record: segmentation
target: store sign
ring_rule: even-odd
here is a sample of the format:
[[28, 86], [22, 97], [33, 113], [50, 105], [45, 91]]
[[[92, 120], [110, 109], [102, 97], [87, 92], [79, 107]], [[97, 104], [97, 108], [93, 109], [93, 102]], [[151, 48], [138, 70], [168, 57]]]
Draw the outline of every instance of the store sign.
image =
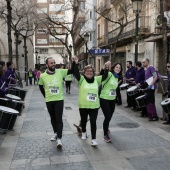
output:
[[110, 49], [92, 49], [88, 51], [91, 52], [89, 53], [96, 55], [109, 55], [110, 53]]

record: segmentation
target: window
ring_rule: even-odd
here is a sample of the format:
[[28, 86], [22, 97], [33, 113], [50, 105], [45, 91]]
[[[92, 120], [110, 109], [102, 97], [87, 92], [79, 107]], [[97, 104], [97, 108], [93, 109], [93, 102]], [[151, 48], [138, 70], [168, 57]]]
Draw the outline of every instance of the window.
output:
[[85, 2], [80, 2], [80, 7], [79, 5], [80, 10], [85, 10]]
[[40, 49], [40, 54], [48, 54], [48, 49]]
[[37, 8], [37, 13], [47, 13], [47, 8], [39, 8], [38, 10]]
[[89, 16], [91, 20], [93, 16], [92, 15], [92, 11], [90, 11]]
[[62, 2], [63, 3], [65, 2], [62, 0], [51, 0], [50, 3], [53, 4], [57, 4]]
[[47, 39], [37, 39], [37, 44], [47, 44]]
[[98, 39], [100, 36], [100, 23], [98, 26]]
[[47, 0], [37, 0], [37, 3], [47, 3]]
[[89, 41], [92, 41], [93, 40], [92, 35], [93, 37], [93, 33], [89, 33]]
[[47, 29], [38, 29], [37, 32], [37, 34], [46, 34], [47, 33]]
[[[55, 38], [50, 38], [50, 40], [48, 41], [53, 42], [61, 42], [61, 41]], [[65, 39], [61, 38], [62, 41]]]

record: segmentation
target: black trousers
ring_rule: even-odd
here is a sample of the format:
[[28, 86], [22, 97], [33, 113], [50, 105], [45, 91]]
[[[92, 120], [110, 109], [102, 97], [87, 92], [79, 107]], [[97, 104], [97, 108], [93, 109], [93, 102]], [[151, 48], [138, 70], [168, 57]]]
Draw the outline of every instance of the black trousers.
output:
[[62, 139], [60, 138], [62, 138], [63, 122], [62, 118], [63, 112], [64, 101], [62, 100], [58, 101], [56, 101], [46, 102], [46, 105], [51, 118], [51, 122], [53, 129], [54, 133], [57, 133], [58, 138]]
[[96, 133], [97, 127], [96, 122], [98, 114], [98, 108], [96, 109], [92, 109], [80, 108], [79, 110], [81, 119], [81, 123], [82, 131], [84, 134], [86, 131], [86, 127], [88, 115], [89, 115], [90, 118], [91, 132], [92, 139], [96, 139]]
[[105, 117], [103, 124], [104, 136], [108, 134], [108, 130], [110, 121], [113, 115], [115, 108], [115, 100], [111, 100], [101, 99], [100, 97], [100, 105], [102, 110]]
[[66, 85], [66, 91], [70, 92], [71, 86], [71, 82], [73, 81], [65, 81]]
[[122, 99], [120, 91], [120, 87], [118, 86], [116, 89], [116, 93], [117, 97], [116, 95], [116, 101], [118, 104], [122, 104]]

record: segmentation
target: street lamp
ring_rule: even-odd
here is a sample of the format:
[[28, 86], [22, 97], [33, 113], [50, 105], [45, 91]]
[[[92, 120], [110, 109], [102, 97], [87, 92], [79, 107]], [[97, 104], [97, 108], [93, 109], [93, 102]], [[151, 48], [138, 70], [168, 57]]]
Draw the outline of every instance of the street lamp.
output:
[[139, 13], [141, 12], [142, 4], [142, 0], [130, 0], [132, 1], [133, 11], [135, 13], [136, 19], [135, 18], [136, 22], [135, 35], [135, 64], [138, 60], [138, 32], [139, 18]]
[[71, 61], [72, 55], [72, 47], [73, 47], [70, 43], [69, 48], [69, 60], [71, 63], [72, 59]]
[[23, 41], [19, 39], [19, 35], [20, 35], [18, 30], [15, 30], [14, 35], [15, 40], [14, 44], [15, 42], [16, 54], [16, 66], [17, 70], [19, 70], [18, 61], [19, 56], [18, 51], [18, 45]]
[[37, 63], [38, 59], [37, 61], [38, 54], [38, 51], [35, 52], [36, 58], [36, 65]]
[[88, 65], [88, 60], [87, 62], [88, 57], [87, 48], [87, 43], [89, 39], [89, 34], [87, 32], [84, 34], [84, 38], [86, 49], [86, 65]]
[[40, 56], [38, 56], [38, 69], [40, 69]]

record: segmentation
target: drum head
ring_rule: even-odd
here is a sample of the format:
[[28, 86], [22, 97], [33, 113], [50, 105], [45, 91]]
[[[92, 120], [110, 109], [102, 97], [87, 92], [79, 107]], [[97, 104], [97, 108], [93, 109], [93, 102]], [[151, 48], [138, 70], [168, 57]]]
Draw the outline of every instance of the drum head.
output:
[[9, 101], [9, 99], [5, 98], [0, 98], [0, 100]]
[[136, 98], [137, 100], [142, 98], [146, 96], [147, 95], [142, 95]]
[[22, 101], [12, 100], [12, 102], [19, 103], [20, 104], [24, 104], [24, 102]]
[[20, 113], [16, 110], [12, 109], [8, 107], [2, 106], [0, 106], [0, 111], [11, 114], [18, 114]]
[[121, 85], [120, 84], [120, 88], [123, 88], [128, 86], [130, 84], [125, 83]]
[[23, 91], [27, 91], [27, 89], [25, 89], [18, 87], [13, 87], [13, 89], [22, 90]]
[[17, 96], [11, 94], [7, 94], [6, 97], [13, 100], [21, 100], [21, 98]]
[[127, 92], [131, 92], [136, 90], [138, 87], [139, 86], [134, 86], [130, 87], [127, 91]]
[[161, 105], [166, 105], [170, 103], [170, 98], [168, 98], [164, 100], [161, 102]]

